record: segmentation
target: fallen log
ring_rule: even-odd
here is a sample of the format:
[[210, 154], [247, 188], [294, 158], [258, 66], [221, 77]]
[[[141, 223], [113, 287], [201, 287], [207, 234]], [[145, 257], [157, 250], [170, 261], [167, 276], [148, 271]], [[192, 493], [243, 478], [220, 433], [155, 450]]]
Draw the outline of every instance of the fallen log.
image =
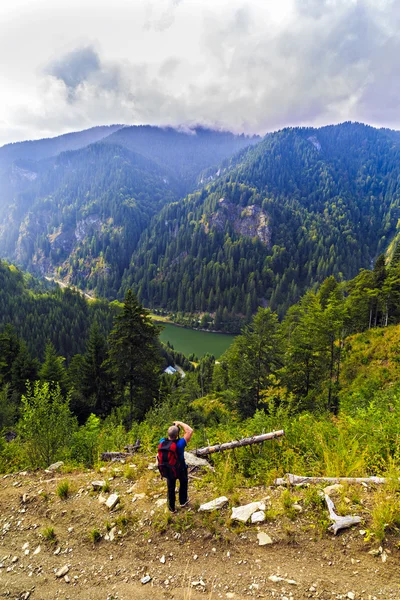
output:
[[125, 446], [125, 452], [105, 452], [101, 454], [101, 461], [108, 461], [125, 460], [133, 456], [133, 455], [140, 447], [140, 440], [138, 439], [134, 445], [130, 444], [130, 445]]
[[300, 486], [309, 483], [327, 483], [331, 484], [340, 483], [363, 484], [361, 483], [372, 484], [385, 484], [388, 478], [377, 477], [373, 476], [369, 477], [322, 477], [317, 476], [315, 477], [299, 476], [288, 473], [282, 478], [277, 478], [274, 483], [277, 485], [291, 485]]
[[190, 451], [197, 456], [205, 456], [214, 453], [250, 445], [257, 443], [261, 443], [268, 440], [277, 438], [285, 435], [284, 430], [276, 431], [251, 437], [215, 445], [197, 449]]

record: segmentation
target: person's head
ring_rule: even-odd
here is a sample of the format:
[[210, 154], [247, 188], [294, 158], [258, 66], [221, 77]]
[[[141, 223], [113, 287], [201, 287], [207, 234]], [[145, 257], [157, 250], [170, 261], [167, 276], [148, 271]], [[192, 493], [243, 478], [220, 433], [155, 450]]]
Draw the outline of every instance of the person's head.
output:
[[172, 440], [176, 440], [178, 438], [179, 434], [179, 429], [177, 426], [173, 425], [168, 429], [168, 438]]

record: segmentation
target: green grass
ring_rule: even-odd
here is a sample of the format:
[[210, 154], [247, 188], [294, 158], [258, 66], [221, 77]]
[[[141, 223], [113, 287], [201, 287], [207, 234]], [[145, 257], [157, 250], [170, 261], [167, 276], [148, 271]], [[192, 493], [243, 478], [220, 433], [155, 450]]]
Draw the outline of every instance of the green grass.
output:
[[68, 481], [63, 481], [57, 486], [56, 493], [59, 498], [65, 500], [67, 499], [71, 492], [70, 487], [70, 485]]

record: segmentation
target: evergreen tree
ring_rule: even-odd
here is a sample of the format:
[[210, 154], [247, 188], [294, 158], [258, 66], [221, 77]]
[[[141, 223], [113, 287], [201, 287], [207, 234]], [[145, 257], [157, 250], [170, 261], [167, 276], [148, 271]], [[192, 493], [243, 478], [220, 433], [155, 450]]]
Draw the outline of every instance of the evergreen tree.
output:
[[50, 341], [46, 346], [45, 355], [45, 359], [39, 371], [39, 377], [42, 382], [48, 382], [51, 389], [55, 389], [58, 385], [60, 388], [62, 393], [64, 394], [68, 391], [69, 385], [67, 374], [64, 364], [65, 359], [57, 354], [53, 344]]
[[259, 308], [250, 325], [246, 326], [241, 335], [236, 337], [232, 345], [222, 357], [220, 362], [227, 362], [228, 368], [229, 384], [235, 394], [238, 411], [245, 418], [252, 416], [262, 403], [262, 391], [274, 384], [274, 373], [281, 367], [282, 351], [278, 319], [276, 314], [269, 309]]
[[158, 383], [161, 360], [158, 338], [160, 330], [151, 320], [149, 314], [137, 300], [132, 291], [128, 289], [121, 312], [116, 318], [114, 327], [109, 336], [109, 367], [116, 384], [122, 394], [128, 389], [129, 415], [129, 427], [131, 427], [134, 416], [139, 419], [143, 418], [145, 413], [152, 404], [154, 399], [157, 395], [159, 387]]

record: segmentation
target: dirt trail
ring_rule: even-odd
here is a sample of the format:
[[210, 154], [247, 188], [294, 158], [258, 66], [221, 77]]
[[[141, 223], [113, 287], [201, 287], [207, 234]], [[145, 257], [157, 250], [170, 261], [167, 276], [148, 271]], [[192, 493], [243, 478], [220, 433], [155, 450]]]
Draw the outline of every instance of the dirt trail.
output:
[[[191, 508], [181, 510], [171, 518], [162, 504], [165, 494], [165, 485], [154, 472], [145, 468], [110, 465], [104, 473], [90, 471], [66, 474], [30, 473], [8, 476], [0, 479], [0, 598], [105, 600], [164, 599], [189, 600], [227, 598], [276, 598], [293, 600], [303, 598], [373, 600], [400, 599], [400, 553], [395, 536], [385, 543], [386, 562], [368, 552], [380, 544], [367, 545], [357, 527], [336, 537], [322, 531], [314, 516], [306, 509], [293, 520], [281, 515], [272, 521], [258, 525], [233, 525], [230, 521], [230, 508], [211, 514], [198, 513], [195, 506], [216, 496], [205, 485], [196, 491], [191, 483]], [[268, 502], [278, 502], [282, 490], [258, 488], [238, 491], [241, 504], [257, 499], [269, 498]], [[99, 502], [99, 496], [109, 497], [111, 493], [117, 493], [121, 500], [113, 512]], [[67, 499], [61, 500], [56, 493], [59, 482], [69, 480], [71, 493]], [[100, 478], [106, 480], [110, 488], [108, 493], [93, 491], [91, 482]], [[368, 521], [368, 490], [360, 490], [363, 497], [358, 512]], [[257, 534], [259, 530], [267, 532], [275, 543], [262, 547], [258, 545]], [[53, 527], [57, 541], [51, 543], [43, 538], [43, 530]], [[56, 577], [55, 571], [68, 566], [67, 576]], [[91, 540], [95, 528], [102, 536], [97, 544]], [[138, 474], [134, 479], [126, 479], [127, 468]], [[150, 583], [142, 584], [141, 580], [148, 573], [151, 577]], [[270, 580], [271, 575], [284, 580]]]

